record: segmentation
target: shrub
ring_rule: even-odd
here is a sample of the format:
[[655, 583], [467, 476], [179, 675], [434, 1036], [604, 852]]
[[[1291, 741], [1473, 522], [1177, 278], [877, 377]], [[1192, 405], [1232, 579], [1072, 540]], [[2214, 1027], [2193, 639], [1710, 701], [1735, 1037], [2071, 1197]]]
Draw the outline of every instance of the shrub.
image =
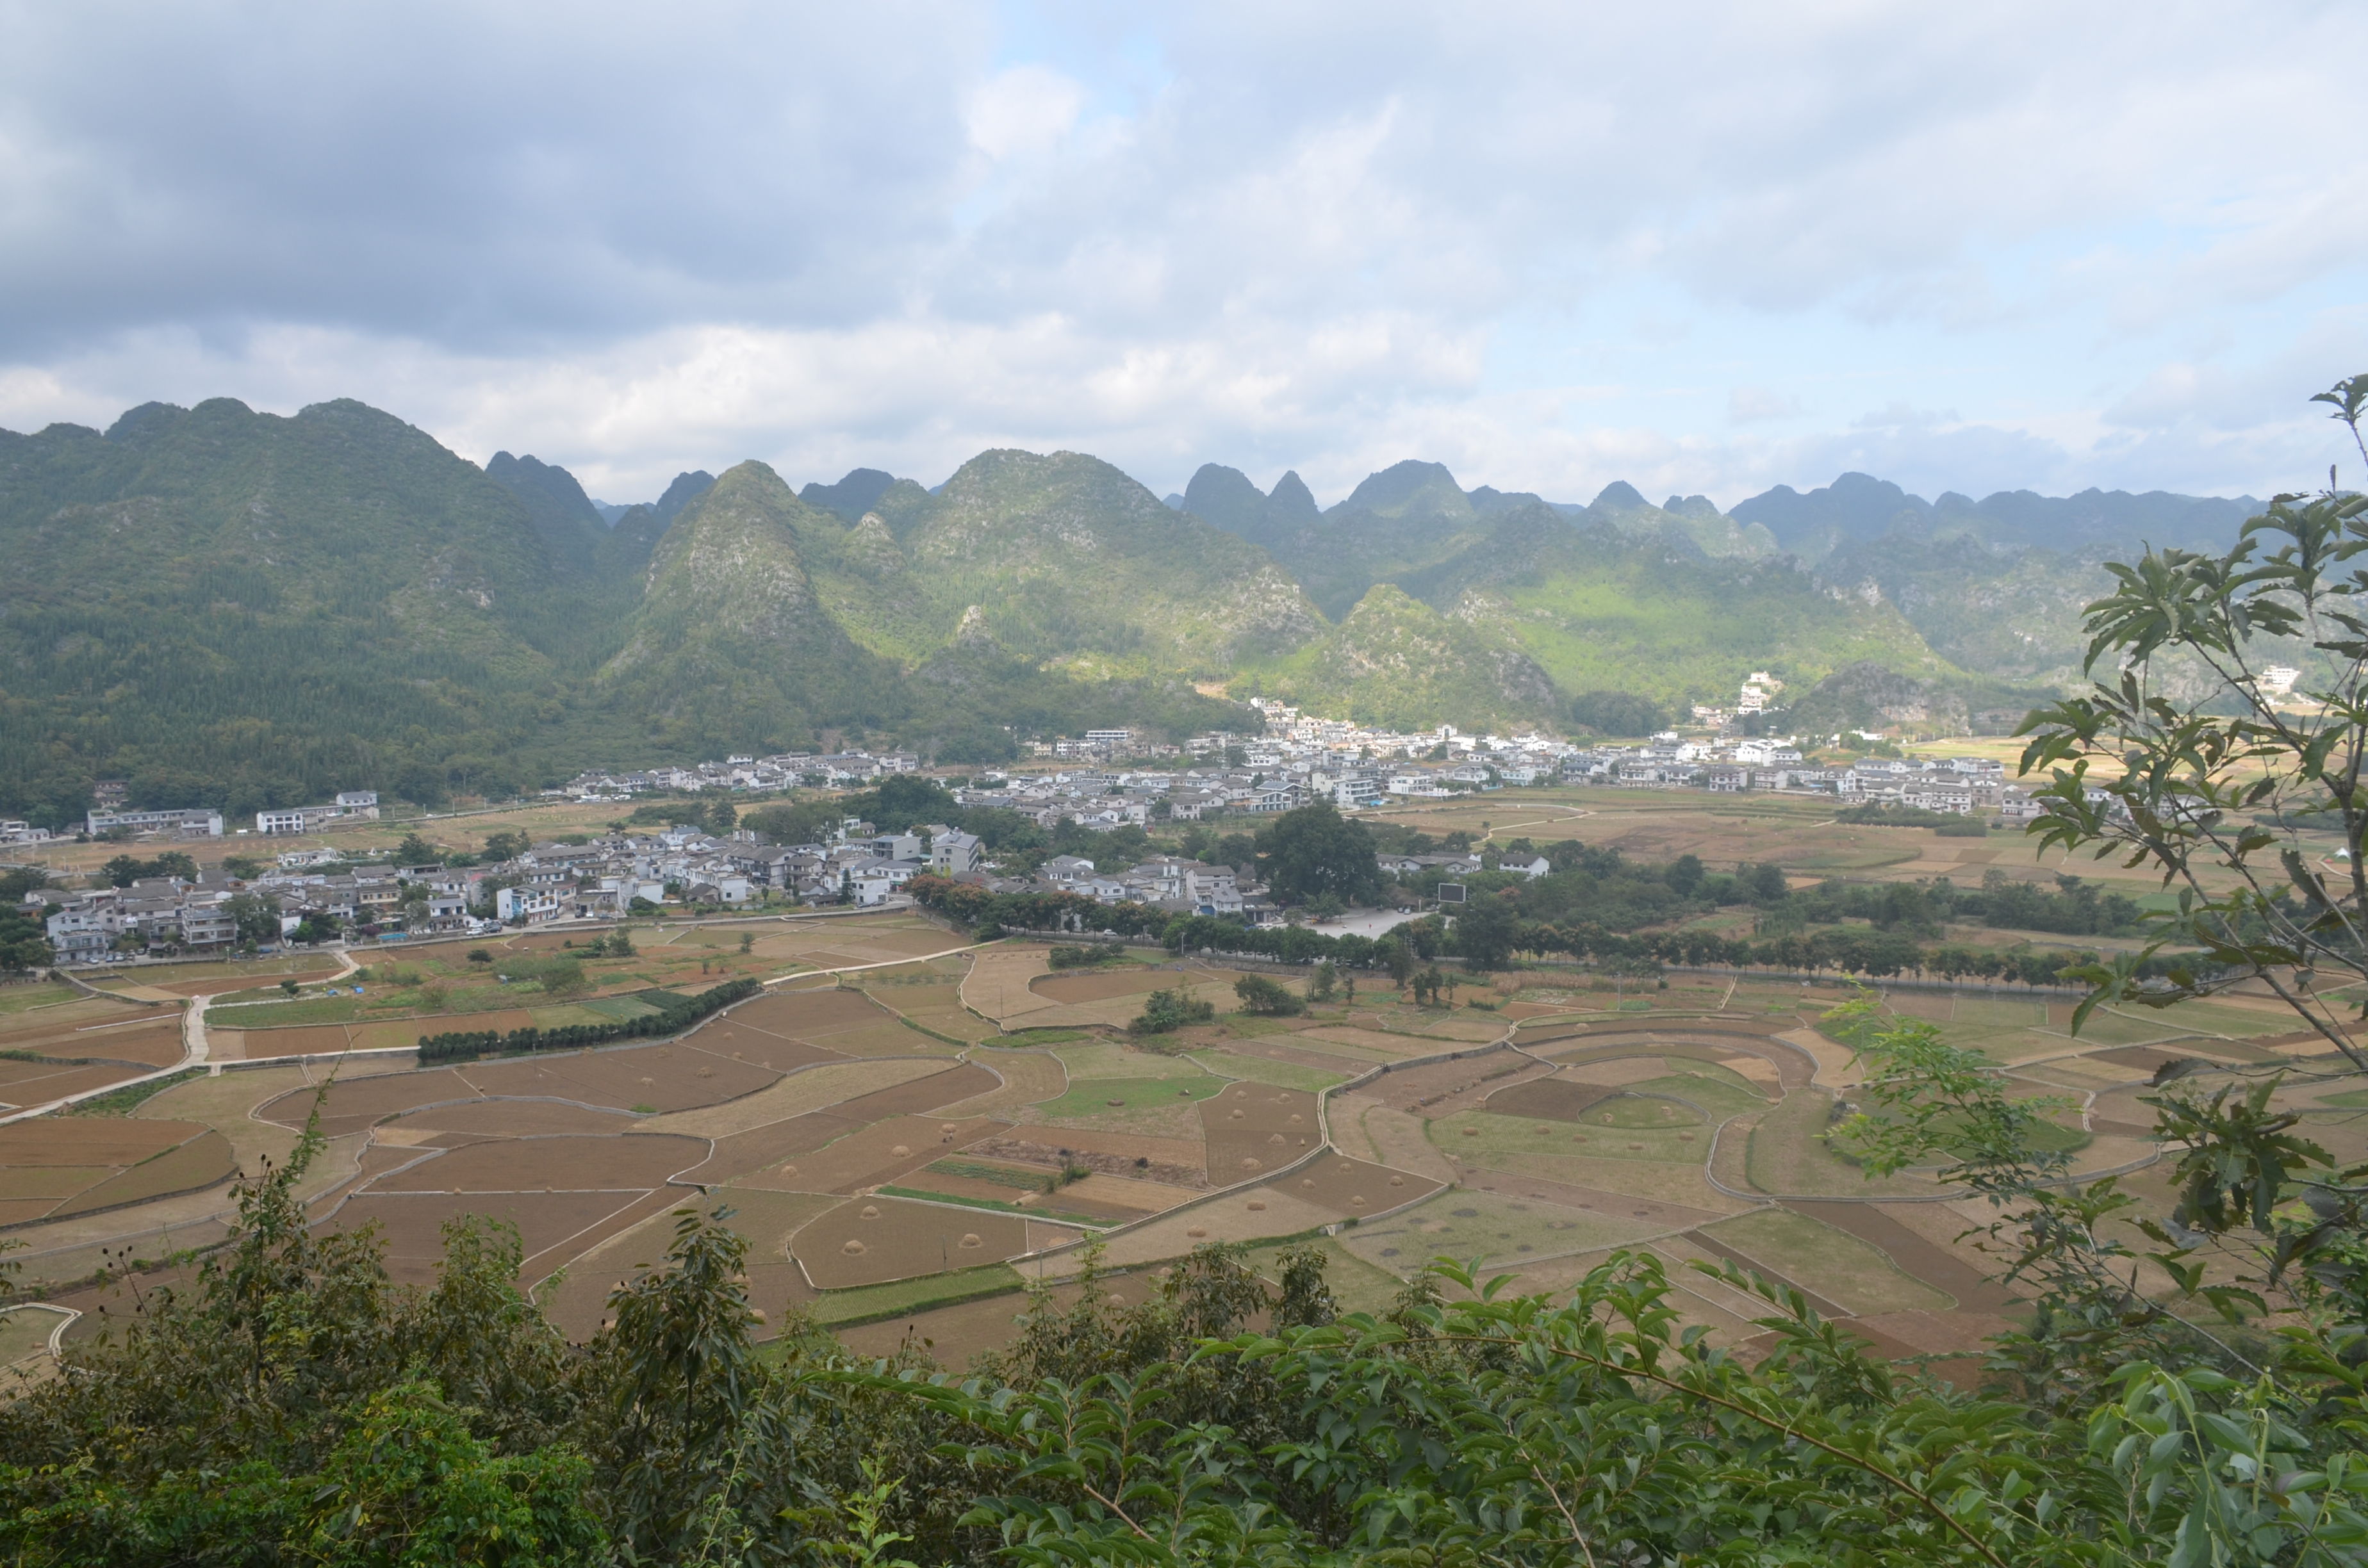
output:
[[1259, 1016], [1294, 1016], [1304, 1011], [1304, 1005], [1299, 997], [1280, 983], [1262, 976], [1245, 975], [1235, 983], [1235, 990], [1243, 1012]]
[[1167, 1033], [1189, 1025], [1211, 1021], [1214, 1017], [1213, 1004], [1193, 999], [1186, 990], [1155, 990], [1146, 996], [1143, 1012], [1129, 1027], [1130, 1032], [1140, 1035]]
[[1123, 957], [1122, 949], [1115, 947], [1096, 945], [1092, 946], [1055, 946], [1050, 949], [1048, 958], [1049, 966], [1055, 970], [1089, 966]]

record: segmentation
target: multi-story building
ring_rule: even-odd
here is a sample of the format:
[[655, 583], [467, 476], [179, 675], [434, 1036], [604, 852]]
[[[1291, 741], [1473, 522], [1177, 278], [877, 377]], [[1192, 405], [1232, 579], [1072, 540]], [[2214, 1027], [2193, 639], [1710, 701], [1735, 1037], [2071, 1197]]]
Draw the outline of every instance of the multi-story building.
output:
[[94, 810], [86, 813], [86, 830], [94, 838], [113, 831], [171, 831], [182, 836], [222, 836], [224, 831], [222, 812], [211, 807], [141, 812]]

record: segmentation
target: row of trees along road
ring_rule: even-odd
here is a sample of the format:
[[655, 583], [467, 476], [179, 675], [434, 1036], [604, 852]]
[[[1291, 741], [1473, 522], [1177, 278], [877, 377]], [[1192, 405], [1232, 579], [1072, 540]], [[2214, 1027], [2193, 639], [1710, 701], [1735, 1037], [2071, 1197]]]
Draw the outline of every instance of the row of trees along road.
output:
[[[243, 1184], [236, 1235], [175, 1287], [139, 1286], [55, 1375], [0, 1404], [0, 1552], [27, 1564], [1163, 1564], [1611, 1565], [2334, 1565], [2368, 1563], [2368, 1242], [2360, 1223], [2364, 1171], [2338, 1167], [2277, 1098], [2280, 1085], [2358, 1074], [2365, 1062], [2348, 984], [2368, 982], [2363, 846], [2368, 506], [2331, 483], [2323, 494], [2281, 497], [2226, 553], [2150, 552], [2090, 612], [2091, 664], [2112, 676], [2031, 718], [2027, 766], [2046, 778], [2046, 842], [2148, 865], [2181, 893], [2154, 956], [2199, 949], [2214, 967], [2157, 975], [2132, 958], [2093, 964], [2091, 1002], [2164, 1006], [2244, 981], [2269, 988], [2327, 1043], [2318, 1059], [2204, 1077], [2167, 1074], [2151, 1098], [2178, 1197], [2174, 1214], [2132, 1232], [2116, 1182], [2078, 1182], [2036, 1132], [2046, 1108], [2009, 1096], [1989, 1062], [1861, 1003], [1837, 1020], [1863, 1053], [1866, 1110], [1835, 1132], [1873, 1171], [1926, 1165], [1983, 1204], [2000, 1271], [2033, 1301], [2029, 1319], [1994, 1343], [1988, 1387], [1972, 1394], [1881, 1361], [1794, 1296], [1726, 1271], [1764, 1302], [1765, 1355], [1738, 1359], [1685, 1331], [1658, 1257], [1615, 1252], [1561, 1299], [1522, 1298], [1454, 1263], [1416, 1276], [1382, 1313], [1343, 1313], [1314, 1247], [1287, 1248], [1258, 1276], [1231, 1248], [1203, 1246], [1125, 1308], [1089, 1273], [1075, 1293], [1033, 1297], [1016, 1341], [973, 1369], [942, 1372], [919, 1351], [856, 1358], [793, 1312], [776, 1348], [757, 1348], [744, 1244], [708, 1204], [686, 1209], [661, 1266], [618, 1287], [591, 1344], [566, 1345], [517, 1283], [518, 1237], [481, 1217], [455, 1221], [433, 1290], [393, 1286], [374, 1235], [315, 1231], [296, 1188], [321, 1140]], [[2267, 657], [2307, 665], [2308, 710], [2270, 705], [2249, 676]], [[2328, 394], [2356, 440], [2368, 377]]]

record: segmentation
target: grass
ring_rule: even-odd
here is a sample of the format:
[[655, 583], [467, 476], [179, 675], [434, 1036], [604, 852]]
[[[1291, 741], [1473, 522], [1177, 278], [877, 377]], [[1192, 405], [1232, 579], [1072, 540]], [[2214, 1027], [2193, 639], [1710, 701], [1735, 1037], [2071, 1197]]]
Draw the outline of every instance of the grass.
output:
[[1373, 1266], [1396, 1271], [1412, 1271], [1442, 1256], [1463, 1261], [1475, 1259], [1500, 1264], [1520, 1256], [1558, 1255], [1613, 1244], [1651, 1233], [1654, 1226], [1536, 1200], [1463, 1189], [1450, 1189], [1409, 1210], [1344, 1232], [1341, 1239], [1348, 1251]]
[[1071, 1028], [1042, 1028], [992, 1036], [977, 1043], [991, 1049], [1039, 1049], [1099, 1038], [1088, 1031]]
[[877, 1189], [882, 1195], [1076, 1224], [1093, 1229], [1107, 1228], [1112, 1221], [1106, 1217], [1093, 1217], [1044, 1206], [943, 1193], [925, 1188], [886, 1185]]
[[1347, 1081], [1349, 1074], [1295, 1062], [1283, 1062], [1218, 1050], [1204, 1050], [1188, 1053], [1188, 1059], [1222, 1076], [1293, 1089], [1317, 1091]]
[[1864, 1314], [1916, 1309], [1941, 1311], [1955, 1305], [1948, 1295], [1905, 1274], [1883, 1251], [1861, 1240], [1791, 1210], [1771, 1208], [1704, 1226], [1704, 1233], [1852, 1312]]
[[67, 1107], [64, 1115], [90, 1117], [127, 1117], [150, 1098], [189, 1080], [206, 1075], [209, 1069], [201, 1065], [185, 1069], [168, 1077], [127, 1085]]
[[0, 1367], [14, 1365], [45, 1349], [49, 1337], [63, 1320], [58, 1313], [44, 1310], [26, 1308], [0, 1312]]
[[999, 1263], [915, 1278], [823, 1293], [808, 1308], [817, 1323], [829, 1327], [849, 1327], [1019, 1290], [1025, 1284], [1019, 1273], [1008, 1265]]
[[0, 986], [0, 1015], [27, 1011], [33, 1008], [72, 1001], [83, 994], [69, 985], [43, 983]]
[[1860, 1167], [1830, 1152], [1819, 1135], [1827, 1128], [1831, 1100], [1822, 1092], [1805, 1088], [1794, 1090], [1763, 1117], [1750, 1133], [1746, 1154], [1748, 1179], [1763, 1192], [1863, 1197], [1893, 1192], [1930, 1190], [1930, 1185], [1903, 1176], [1872, 1182]]
[[1665, 1102], [1629, 1100], [1628, 1106], [1656, 1108], [1685, 1118], [1685, 1123], [1666, 1122], [1632, 1127], [1600, 1122], [1600, 1114], [1622, 1115], [1602, 1107], [1589, 1108], [1586, 1124], [1544, 1121], [1467, 1110], [1429, 1124], [1430, 1141], [1443, 1151], [1468, 1159], [1485, 1160], [1490, 1155], [1569, 1156], [1647, 1163], [1702, 1165], [1709, 1149], [1709, 1130], [1691, 1112]]
[[983, 1182], [1022, 1191], [1041, 1191], [1046, 1172], [1018, 1166], [959, 1159], [935, 1161], [924, 1168], [926, 1173]]
[[1205, 1075], [1197, 1064], [1180, 1058], [1165, 1057], [1121, 1044], [1096, 1040], [1062, 1047], [1056, 1053], [1072, 1080], [1140, 1080], [1166, 1077], [1190, 1079]]
[[1666, 1076], [1627, 1085], [1627, 1092], [1635, 1095], [1673, 1095], [1691, 1100], [1717, 1119], [1768, 1106], [1769, 1098], [1755, 1090], [1738, 1075], [1704, 1063], [1704, 1071], [1682, 1070]]
[[[1041, 1104], [1038, 1109], [1049, 1119], [1072, 1122], [1108, 1118], [1125, 1112], [1171, 1108], [1180, 1102], [1197, 1102], [1216, 1096], [1232, 1080], [1203, 1074], [1191, 1077], [1088, 1078], [1074, 1082], [1068, 1093]], [[1122, 1101], [1122, 1105], [1111, 1106], [1111, 1100]]]
[[1665, 1099], [1649, 1097], [1637, 1085], [1585, 1110], [1580, 1125], [1590, 1129], [1599, 1126], [1619, 1131], [1696, 1128], [1705, 1125], [1703, 1117], [1691, 1108]]

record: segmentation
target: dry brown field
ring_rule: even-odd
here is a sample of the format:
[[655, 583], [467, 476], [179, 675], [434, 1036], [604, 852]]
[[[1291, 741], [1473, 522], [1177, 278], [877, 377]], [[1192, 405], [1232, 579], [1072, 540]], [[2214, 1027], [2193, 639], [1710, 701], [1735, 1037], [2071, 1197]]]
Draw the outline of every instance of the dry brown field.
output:
[[818, 1289], [836, 1290], [907, 1278], [1010, 1257], [1030, 1250], [1029, 1221], [1022, 1217], [887, 1197], [857, 1197], [813, 1220], [791, 1238], [791, 1250]]
[[709, 1152], [704, 1141], [673, 1135], [621, 1132], [607, 1136], [574, 1134], [510, 1138], [465, 1143], [374, 1181], [370, 1190], [383, 1192], [497, 1193], [540, 1191], [620, 1191], [653, 1189], [703, 1160]]
[[791, 1167], [778, 1170], [780, 1177], [793, 1180], [796, 1190], [846, 1192], [897, 1182], [932, 1162], [1007, 1131], [1010, 1124], [987, 1119], [951, 1120], [928, 1116], [904, 1116], [869, 1123], [792, 1162]]
[[1316, 1094], [1260, 1085], [1239, 1084], [1200, 1104], [1209, 1174], [1212, 1184], [1222, 1186], [1281, 1168], [1321, 1146]]
[[43, 1117], [0, 1126], [0, 1227], [65, 1219], [216, 1187], [234, 1174], [237, 1158], [229, 1142], [220, 1132], [196, 1122], [155, 1119]]

